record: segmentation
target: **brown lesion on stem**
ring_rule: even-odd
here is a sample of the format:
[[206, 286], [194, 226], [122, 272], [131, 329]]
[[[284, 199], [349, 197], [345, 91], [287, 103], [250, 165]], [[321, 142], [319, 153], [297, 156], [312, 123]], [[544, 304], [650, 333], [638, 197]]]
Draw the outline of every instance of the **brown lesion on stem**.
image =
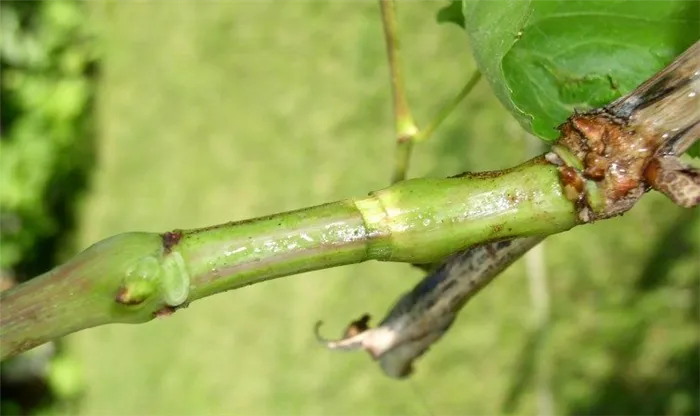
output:
[[684, 207], [692, 207], [700, 204], [700, 171], [681, 163], [677, 157], [700, 138], [700, 43], [699, 41], [663, 70], [629, 94], [602, 108], [572, 115], [559, 129], [561, 133], [556, 145], [569, 151], [580, 165], [573, 166], [557, 154], [549, 154], [548, 160], [560, 166], [560, 176], [566, 197], [576, 202], [580, 220], [587, 222], [619, 215], [631, 209], [641, 196], [651, 188], [666, 194], [674, 203]]
[[159, 309], [153, 312], [153, 317], [156, 318], [162, 318], [167, 317], [175, 313], [178, 308], [166, 305]]
[[176, 230], [172, 231], [166, 232], [161, 235], [164, 252], [166, 254], [171, 252], [173, 247], [178, 244], [183, 236], [182, 230]]
[[669, 156], [662, 156], [651, 161], [645, 172], [645, 177], [648, 183], [655, 189], [665, 195], [676, 204], [685, 208], [689, 208], [700, 205], [700, 171], [684, 164], [677, 157]]
[[164, 318], [170, 316], [180, 309], [184, 309], [189, 307], [190, 303], [191, 302], [187, 301], [177, 306], [164, 305], [158, 309], [155, 310], [152, 314], [153, 318]]
[[560, 179], [562, 183], [564, 194], [567, 199], [573, 202], [578, 203], [583, 200], [584, 185], [582, 177], [577, 170], [569, 166], [563, 165], [559, 167]]
[[129, 288], [123, 285], [118, 288], [117, 293], [115, 297], [115, 301], [120, 304], [129, 306], [133, 306], [141, 304], [146, 298], [144, 297], [136, 296]]
[[574, 170], [570, 167], [563, 168], [561, 177], [565, 188], [572, 186], [582, 199], [585, 194], [584, 181], [594, 181], [603, 198], [604, 210], [597, 212], [589, 206], [580, 208], [589, 210], [591, 214], [584, 214], [586, 222], [618, 215], [630, 209], [647, 190], [644, 178], [644, 169], [662, 142], [658, 136], [638, 131], [623, 120], [619, 119], [603, 110], [596, 111], [574, 115], [560, 127], [561, 137], [557, 144], [569, 150], [583, 165], [583, 171]]

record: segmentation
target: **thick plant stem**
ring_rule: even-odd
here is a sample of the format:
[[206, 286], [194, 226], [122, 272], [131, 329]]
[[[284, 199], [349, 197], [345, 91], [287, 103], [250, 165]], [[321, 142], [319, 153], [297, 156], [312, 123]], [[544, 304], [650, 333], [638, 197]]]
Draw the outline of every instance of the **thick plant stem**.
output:
[[[248, 282], [246, 275], [252, 270], [256, 282], [261, 268], [267, 269], [266, 276], [303, 271], [308, 263], [322, 263], [321, 268], [370, 260], [419, 263], [434, 261], [477, 242], [523, 235], [548, 234], [568, 229], [574, 225], [575, 211], [573, 204], [563, 196], [557, 169], [540, 157], [510, 170], [476, 174], [444, 179], [412, 179], [372, 193], [368, 197], [334, 203], [245, 222], [228, 224], [203, 230], [184, 231], [178, 248], [190, 262], [190, 270], [208, 282], [218, 280], [225, 276], [235, 275], [236, 287]], [[215, 288], [217, 292], [233, 286], [229, 283]]]
[[162, 234], [130, 233], [113, 237], [91, 247], [64, 265], [0, 295], [0, 350], [4, 358], [65, 334], [101, 324], [120, 322], [144, 322], [156, 316], [166, 315], [196, 299], [280, 276], [371, 260], [423, 263], [432, 262], [479, 242], [520, 236], [552, 234], [569, 229], [577, 223], [575, 207], [563, 194], [557, 168], [540, 157], [512, 169], [443, 179], [413, 179], [372, 193], [368, 196], [250, 220], [194, 230], [178, 230]]

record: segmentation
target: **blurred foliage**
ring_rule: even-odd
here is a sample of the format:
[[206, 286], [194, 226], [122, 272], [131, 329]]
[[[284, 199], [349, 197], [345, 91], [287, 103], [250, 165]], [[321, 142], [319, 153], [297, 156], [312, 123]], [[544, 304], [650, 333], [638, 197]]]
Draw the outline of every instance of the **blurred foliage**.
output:
[[88, 108], [92, 99], [95, 50], [88, 31], [82, 5], [76, 1], [2, 1], [0, 5], [0, 33], [2, 40], [0, 46], [2, 114], [2, 134], [0, 142], [0, 268], [6, 271], [16, 269], [17, 274], [30, 276], [53, 264], [53, 247], [43, 247], [65, 228], [64, 223], [72, 214], [72, 205], [78, 191], [84, 187], [84, 178], [92, 159], [87, 133]]
[[[0, 1], [1, 126], [0, 147], [0, 268], [5, 287], [12, 285], [14, 280], [23, 281], [47, 270], [61, 260], [61, 255], [71, 252], [69, 241], [75, 218], [77, 202], [86, 185], [94, 157], [91, 130], [91, 112], [96, 74], [96, 49], [81, 1]], [[53, 342], [2, 363], [0, 374], [3, 386], [0, 407], [1, 414], [25, 414], [39, 407], [56, 408], [55, 399], [75, 398], [79, 391], [79, 373], [70, 357], [57, 353], [61, 345]]]

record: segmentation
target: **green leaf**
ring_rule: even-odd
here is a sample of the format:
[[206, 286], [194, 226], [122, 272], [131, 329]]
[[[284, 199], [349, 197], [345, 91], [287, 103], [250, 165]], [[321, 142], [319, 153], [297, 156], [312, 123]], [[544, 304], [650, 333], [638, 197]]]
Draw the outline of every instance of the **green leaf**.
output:
[[465, 27], [465, 21], [462, 9], [462, 0], [451, 0], [449, 5], [446, 6], [439, 10], [437, 14], [436, 19], [438, 23], [453, 23], [463, 28]]
[[696, 158], [700, 157], [700, 141], [699, 141], [695, 143], [688, 149], [687, 154], [691, 156], [692, 157]]
[[516, 118], [524, 128], [545, 140], [555, 140], [558, 134], [556, 128], [575, 110], [601, 106], [627, 93], [670, 62], [700, 37], [700, 2], [675, 0], [651, 1], [610, 0], [598, 1], [535, 0], [520, 1], [469, 0], [463, 3], [465, 25], [478, 66], [500, 100]]

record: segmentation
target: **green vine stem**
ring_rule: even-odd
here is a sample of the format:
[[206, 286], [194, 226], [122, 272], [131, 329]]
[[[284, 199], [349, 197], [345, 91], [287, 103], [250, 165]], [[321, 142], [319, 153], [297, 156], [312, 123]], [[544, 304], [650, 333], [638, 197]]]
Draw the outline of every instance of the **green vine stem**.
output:
[[444, 179], [417, 179], [401, 182], [363, 198], [347, 200], [275, 215], [201, 229], [172, 231], [161, 235], [148, 233], [126, 233], [97, 243], [64, 265], [0, 295], [0, 350], [4, 358], [68, 333], [106, 323], [147, 321], [155, 317], [169, 314], [195, 300], [214, 294], [285, 275], [371, 260], [423, 263], [432, 262], [479, 242], [520, 236], [552, 234], [569, 229], [577, 223], [576, 209], [563, 193], [557, 168], [540, 157], [506, 171], [465, 175]]

